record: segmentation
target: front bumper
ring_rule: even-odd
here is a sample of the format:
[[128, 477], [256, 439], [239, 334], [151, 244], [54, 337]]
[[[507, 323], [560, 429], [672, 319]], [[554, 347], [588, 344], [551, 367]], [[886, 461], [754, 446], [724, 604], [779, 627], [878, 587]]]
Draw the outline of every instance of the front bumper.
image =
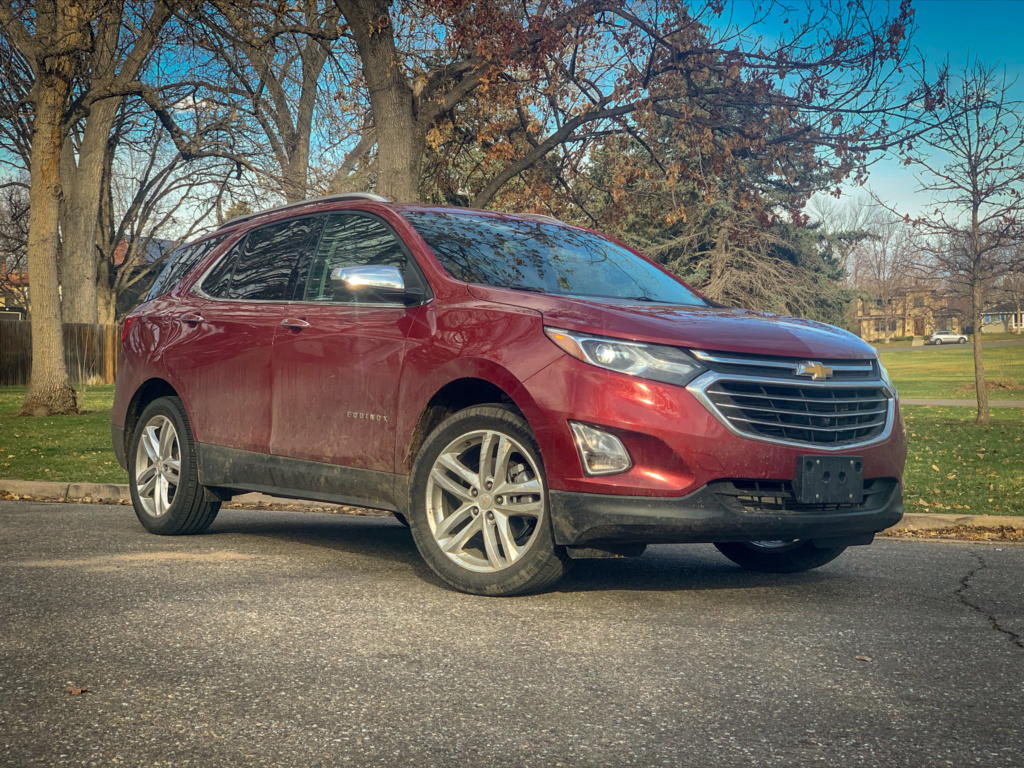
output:
[[785, 511], [751, 510], [707, 485], [685, 496], [674, 498], [594, 494], [551, 490], [549, 506], [556, 544], [599, 548], [631, 543], [682, 543], [806, 539], [828, 539], [841, 544], [869, 543], [872, 535], [897, 523], [904, 514], [900, 484], [894, 479], [879, 492], [868, 497], [863, 505], [853, 508], [824, 511]]

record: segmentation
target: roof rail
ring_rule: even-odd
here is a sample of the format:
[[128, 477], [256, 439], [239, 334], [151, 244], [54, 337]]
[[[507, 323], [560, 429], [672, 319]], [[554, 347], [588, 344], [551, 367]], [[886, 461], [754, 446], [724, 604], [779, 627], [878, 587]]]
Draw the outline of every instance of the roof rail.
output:
[[536, 213], [516, 213], [514, 215], [520, 218], [525, 218], [552, 224], [564, 224], [566, 223], [557, 218], [546, 214]]
[[345, 192], [311, 198], [291, 203], [256, 212], [241, 215], [228, 220], [218, 227], [218, 230], [241, 223], [248, 220], [261, 217], [275, 213], [318, 203], [337, 201], [348, 199], [362, 199], [385, 203], [392, 202], [382, 196], [367, 192]]

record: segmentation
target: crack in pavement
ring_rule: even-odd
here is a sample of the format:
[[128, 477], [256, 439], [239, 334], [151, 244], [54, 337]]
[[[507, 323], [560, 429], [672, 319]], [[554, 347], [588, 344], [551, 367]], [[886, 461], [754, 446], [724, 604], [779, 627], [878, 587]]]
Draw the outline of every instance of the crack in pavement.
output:
[[984, 559], [976, 552], [970, 552], [978, 560], [978, 565], [973, 568], [960, 580], [960, 584], [955, 593], [957, 597], [962, 604], [978, 613], [987, 620], [993, 629], [1006, 636], [1008, 640], [1024, 651], [1024, 639], [1018, 634], [1001, 626], [995, 616], [988, 612], [980, 606], [967, 599], [965, 593], [970, 587], [970, 581], [980, 572], [988, 567]]

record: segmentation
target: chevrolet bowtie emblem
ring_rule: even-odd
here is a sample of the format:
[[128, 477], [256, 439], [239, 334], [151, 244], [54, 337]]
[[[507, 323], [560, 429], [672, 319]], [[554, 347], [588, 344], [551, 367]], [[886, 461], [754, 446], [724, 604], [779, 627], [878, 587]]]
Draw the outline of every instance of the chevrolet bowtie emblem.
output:
[[833, 369], [824, 365], [820, 362], [805, 362], [797, 364], [796, 373], [797, 376], [806, 376], [816, 380], [823, 380], [831, 377], [833, 373]]

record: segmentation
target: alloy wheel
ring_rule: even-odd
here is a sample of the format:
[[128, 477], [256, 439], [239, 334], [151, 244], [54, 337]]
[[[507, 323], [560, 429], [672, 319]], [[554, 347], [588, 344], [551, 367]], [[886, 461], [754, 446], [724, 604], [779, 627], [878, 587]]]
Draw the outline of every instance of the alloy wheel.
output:
[[435, 541], [448, 558], [467, 570], [486, 573], [499, 571], [516, 564], [535, 540], [541, 528], [545, 506], [545, 493], [538, 469], [527, 450], [516, 440], [498, 430], [477, 430], [463, 435], [450, 442], [434, 462], [427, 483], [427, 509], [429, 526]]
[[153, 517], [162, 517], [167, 513], [174, 500], [178, 488], [181, 468], [181, 451], [178, 433], [172, 420], [163, 415], [156, 415], [143, 426], [136, 454], [135, 474], [137, 494], [146, 513]]

